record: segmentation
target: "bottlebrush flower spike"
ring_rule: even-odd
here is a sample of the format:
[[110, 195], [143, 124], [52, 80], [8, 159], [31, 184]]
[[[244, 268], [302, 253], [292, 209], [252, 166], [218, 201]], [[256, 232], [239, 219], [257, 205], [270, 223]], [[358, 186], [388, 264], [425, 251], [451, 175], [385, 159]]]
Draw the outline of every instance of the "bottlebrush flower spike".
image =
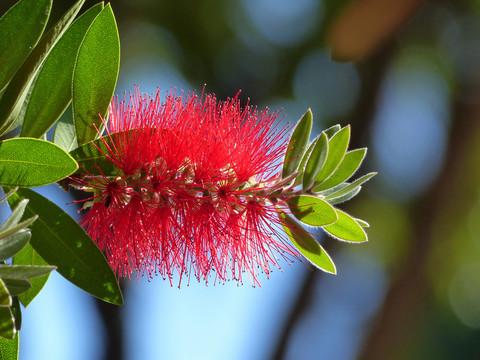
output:
[[[218, 102], [214, 95], [204, 95], [168, 93], [163, 103], [158, 92], [155, 96], [140, 95], [137, 87], [129, 102], [113, 99], [109, 110], [108, 135], [71, 152], [83, 169], [64, 183], [94, 194], [83, 204], [87, 211], [79, 222], [104, 252], [117, 275], [127, 277], [133, 272], [150, 276], [157, 274], [172, 281], [176, 273], [181, 281], [183, 277], [193, 275], [200, 281], [224, 282], [231, 279], [242, 283], [245, 275], [254, 286], [261, 271], [268, 276], [274, 267], [280, 268], [280, 259], [285, 258], [287, 263], [300, 256], [298, 250], [317, 267], [335, 274], [333, 262], [318, 243], [289, 213], [305, 224], [323, 227], [327, 233], [346, 241], [366, 241], [366, 235], [362, 227], [368, 224], [336, 209], [331, 205], [353, 197], [370, 174], [351, 183], [346, 182], [363, 160], [365, 149], [346, 152], [351, 128], [332, 128], [323, 133], [321, 144], [306, 149], [312, 121], [310, 111], [302, 118], [289, 140], [287, 136], [289, 126], [279, 126], [278, 112], [259, 111], [249, 106], [242, 108], [238, 97]], [[299, 186], [302, 178], [309, 178], [308, 187]], [[93, 153], [98, 161], [94, 164], [89, 163]]]

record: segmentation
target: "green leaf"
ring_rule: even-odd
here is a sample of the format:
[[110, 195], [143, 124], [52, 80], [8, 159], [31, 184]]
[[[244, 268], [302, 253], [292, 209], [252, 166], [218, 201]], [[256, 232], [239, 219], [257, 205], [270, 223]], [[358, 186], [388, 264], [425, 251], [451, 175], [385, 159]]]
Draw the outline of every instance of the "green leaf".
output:
[[361, 226], [364, 228], [368, 228], [370, 227], [369, 223], [361, 219], [355, 218], [356, 222]]
[[10, 295], [15, 296], [24, 292], [31, 288], [31, 284], [28, 280], [24, 279], [6, 278], [2, 278], [2, 279], [7, 287], [10, 294]]
[[23, 249], [28, 243], [30, 239], [31, 235], [30, 230], [20, 230], [6, 238], [0, 240], [0, 261], [3, 261], [12, 257]]
[[309, 145], [307, 150], [303, 156], [300, 164], [298, 168], [298, 170], [299, 174], [295, 177], [295, 181], [294, 182], [293, 187], [295, 187], [301, 184], [303, 180], [303, 173], [305, 169], [305, 166], [315, 145], [315, 140], [319, 139], [317, 138]]
[[322, 227], [326, 232], [337, 239], [349, 242], [364, 242], [368, 240], [367, 235], [361, 225], [359, 225], [357, 221], [349, 215], [344, 212], [340, 210], [336, 209], [338, 215], [338, 219], [335, 223]]
[[325, 130], [324, 131], [329, 139], [331, 139], [337, 132], [341, 130], [341, 126], [338, 124], [336, 124]]
[[103, 8], [103, 3], [99, 3], [88, 10], [71, 25], [52, 50], [39, 71], [26, 109], [23, 126], [20, 136], [37, 138], [48, 131], [49, 128], [57, 121], [68, 106], [72, 99], [72, 85], [73, 71], [77, 54], [83, 39], [88, 29], [95, 18]]
[[5, 338], [8, 339], [14, 339], [16, 333], [15, 320], [12, 312], [10, 307], [0, 307], [0, 336]]
[[39, 69], [53, 47], [71, 23], [83, 4], [84, 0], [79, 0], [49, 31], [41, 40], [30, 54], [22, 66], [15, 75], [6, 89], [0, 101], [0, 136], [14, 129], [22, 123], [22, 119], [18, 118], [24, 102], [27, 96], [29, 89], [37, 74]]
[[306, 164], [305, 169], [303, 175], [303, 189], [306, 190], [310, 189], [314, 181], [324, 165], [329, 151], [329, 147], [327, 135], [323, 131], [316, 141], [313, 149]]
[[[27, 244], [23, 250], [14, 256], [13, 263], [15, 265], [36, 265], [40, 266], [48, 264], [33, 248], [30, 244]], [[25, 308], [28, 306], [43, 288], [49, 277], [50, 273], [46, 275], [30, 279], [32, 286], [29, 290], [17, 296]]]
[[13, 340], [7, 339], [0, 337], [0, 360], [18, 360], [19, 352], [19, 333], [17, 332], [14, 337]]
[[77, 148], [69, 153], [77, 162], [79, 166], [78, 173], [87, 173], [99, 175], [103, 174], [107, 176], [112, 175], [117, 175], [119, 170], [114, 166], [112, 162], [105, 157], [105, 154], [109, 154], [111, 152], [107, 148], [112, 146], [112, 138], [108, 135], [100, 139], [95, 140]]
[[32, 217], [23, 221], [16, 225], [7, 229], [2, 230], [0, 233], [0, 239], [5, 239], [15, 234], [29, 226], [32, 223], [37, 219], [36, 215]]
[[21, 265], [0, 265], [0, 278], [5, 279], [28, 279], [37, 277], [45, 275], [56, 269], [56, 267], [47, 265], [47, 266], [22, 265]]
[[28, 202], [28, 199], [24, 199], [14, 208], [11, 214], [4, 223], [0, 229], [0, 233], [5, 230], [6, 230], [10, 229], [14, 227], [18, 224], [24, 213], [26, 206]]
[[0, 91], [4, 88], [12, 78], [28, 56], [35, 45], [40, 38], [46, 26], [52, 5], [52, 0], [22, 0], [18, 2], [4, 14], [0, 20], [0, 50]]
[[97, 132], [95, 127], [100, 128], [102, 124], [99, 114], [105, 116], [115, 89], [119, 69], [120, 47], [117, 27], [113, 13], [109, 3], [95, 19], [88, 31], [79, 50], [74, 71], [73, 84], [73, 107], [73, 116], [79, 146], [96, 138]]
[[0, 277], [0, 306], [8, 306], [8, 307], [12, 306], [12, 298], [3, 280]]
[[375, 172], [371, 172], [359, 178], [348, 185], [344, 187], [340, 190], [333, 193], [325, 197], [325, 200], [330, 200], [344, 195], [347, 194], [367, 181], [375, 175], [378, 174]]
[[314, 238], [291, 217], [285, 213], [279, 210], [279, 216], [281, 220], [283, 228], [290, 239], [297, 249], [314, 265], [321, 270], [331, 273], [336, 274], [336, 268], [331, 258]]
[[64, 149], [65, 151], [69, 152], [78, 147], [76, 136], [75, 127], [73, 122], [73, 118], [70, 112], [66, 111], [61, 117], [57, 123], [54, 131], [53, 138], [53, 142]]
[[341, 130], [334, 135], [329, 141], [328, 152], [328, 156], [324, 165], [322, 169], [315, 179], [315, 186], [322, 182], [330, 176], [336, 169], [342, 161], [344, 157], [347, 150], [350, 138], [350, 126], [347, 126]]
[[32, 236], [30, 243], [33, 247], [47, 263], [57, 266], [57, 271], [70, 282], [92, 295], [110, 303], [122, 305], [123, 299], [117, 280], [113, 272], [103, 254], [82, 228], [64, 211], [44, 197], [29, 189], [20, 189], [8, 199], [10, 206], [14, 206], [23, 198], [29, 198], [29, 203], [25, 212], [27, 215], [38, 214], [40, 218], [31, 226]]
[[296, 172], [304, 154], [307, 148], [311, 132], [313, 121], [313, 116], [311, 111], [309, 108], [307, 111], [299, 121], [296, 126], [289, 141], [284, 160], [282, 176], [284, 178]]
[[18, 188], [13, 188], [15, 189], [10, 190], [4, 197], [0, 199], [0, 204], [1, 204], [9, 198], [13, 193], [17, 191]]
[[287, 202], [293, 215], [303, 223], [313, 226], [322, 226], [333, 223], [337, 220], [337, 215], [334, 208], [327, 202], [317, 197], [305, 195], [297, 196], [290, 198]]
[[15, 326], [17, 331], [19, 331], [21, 329], [22, 323], [22, 317], [20, 304], [17, 296], [14, 296], [12, 299], [13, 304], [12, 305], [11, 309], [15, 319]]
[[366, 154], [367, 150], [366, 148], [361, 148], [346, 153], [342, 161], [333, 174], [326, 180], [317, 186], [312, 190], [315, 192], [322, 191], [333, 187], [349, 179], [357, 170], [360, 166]]
[[0, 185], [29, 187], [45, 185], [56, 182], [72, 174], [79, 167], [71, 156], [58, 146], [50, 142], [31, 138], [16, 138], [0, 142]]
[[346, 193], [343, 193], [342, 195], [330, 198], [327, 200], [329, 204], [334, 205], [348, 201], [354, 197], [360, 192], [362, 187], [358, 186]]

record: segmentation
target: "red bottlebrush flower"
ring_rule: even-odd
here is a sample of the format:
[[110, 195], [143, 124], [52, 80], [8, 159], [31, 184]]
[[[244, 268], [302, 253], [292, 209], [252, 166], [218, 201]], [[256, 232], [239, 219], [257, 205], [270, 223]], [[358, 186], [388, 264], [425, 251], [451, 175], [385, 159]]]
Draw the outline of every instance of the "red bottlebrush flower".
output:
[[158, 92], [155, 96], [140, 95], [137, 88], [129, 102], [113, 100], [110, 107], [107, 129], [111, 141], [103, 141], [108, 148], [104, 155], [119, 169], [116, 176], [87, 176], [79, 182], [94, 194], [86, 204], [87, 212], [80, 221], [82, 225], [105, 253], [114, 271], [120, 276], [129, 276], [133, 272], [150, 276], [158, 274], [171, 281], [176, 272], [180, 278], [193, 275], [199, 280], [221, 282], [232, 279], [242, 283], [246, 273], [253, 285], [258, 284], [257, 277], [260, 272], [269, 274], [273, 266], [279, 268], [279, 257], [287, 259], [299, 256], [286, 239], [275, 206], [275, 200], [269, 200], [269, 194], [274, 191], [287, 143], [286, 134], [288, 127], [278, 127], [278, 113], [259, 112], [251, 107], [241, 108], [238, 96], [223, 102], [210, 95], [181, 94], [169, 93], [162, 103]]

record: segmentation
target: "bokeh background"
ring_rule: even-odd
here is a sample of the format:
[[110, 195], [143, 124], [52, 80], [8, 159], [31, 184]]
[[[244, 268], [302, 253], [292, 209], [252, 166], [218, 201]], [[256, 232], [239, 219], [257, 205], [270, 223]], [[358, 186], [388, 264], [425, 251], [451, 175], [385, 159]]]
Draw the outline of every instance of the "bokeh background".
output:
[[[337, 263], [338, 276], [310, 270], [298, 262], [262, 278], [262, 287], [238, 286], [234, 283], [206, 287], [193, 281], [179, 290], [160, 278], [133, 280], [123, 284], [126, 305], [122, 308], [101, 304], [54, 273], [36, 300], [23, 313], [20, 360], [41, 359], [254, 359], [480, 359], [480, 1], [476, 0], [213, 0], [191, 1], [151, 0], [112, 0], [111, 4], [117, 19], [121, 44], [121, 69], [116, 93], [123, 94], [138, 84], [143, 92], [165, 91], [171, 88], [213, 92], [220, 98], [233, 97], [240, 88], [242, 100], [275, 110], [283, 108], [284, 120], [294, 123], [309, 107], [313, 109], [316, 133], [336, 123], [352, 125], [351, 148], [369, 146], [369, 152], [361, 171], [379, 171], [358, 197], [342, 208], [370, 222], [369, 243], [358, 245], [339, 243], [320, 234], [318, 238]], [[69, 196], [52, 186], [37, 190], [78, 216]], [[53, 21], [74, 2], [54, 0]], [[2, 0], [0, 7], [2, 13], [16, 1]], [[87, 0], [86, 8], [96, 2]]]

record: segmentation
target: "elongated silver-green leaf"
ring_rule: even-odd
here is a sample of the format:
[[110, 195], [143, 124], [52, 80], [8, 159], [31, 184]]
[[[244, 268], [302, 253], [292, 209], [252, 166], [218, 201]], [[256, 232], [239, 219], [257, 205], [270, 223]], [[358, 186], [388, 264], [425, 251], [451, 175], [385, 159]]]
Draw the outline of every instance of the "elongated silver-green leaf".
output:
[[336, 124], [325, 130], [324, 131], [329, 139], [331, 139], [337, 132], [341, 130], [341, 126], [338, 124]]
[[73, 20], [83, 4], [85, 0], [78, 0], [69, 10], [41, 40], [30, 54], [25, 62], [13, 78], [6, 89], [0, 101], [0, 136], [14, 129], [22, 123], [23, 119], [19, 118], [20, 111], [27, 96], [30, 86], [35, 78], [39, 69], [53, 47], [66, 30]]
[[313, 185], [314, 181], [324, 165], [328, 155], [329, 149], [329, 144], [327, 136], [323, 131], [316, 141], [312, 151], [306, 164], [303, 175], [303, 189], [308, 190]]
[[369, 223], [361, 219], [355, 218], [356, 222], [361, 226], [364, 228], [368, 228], [370, 227]]
[[2, 228], [0, 232], [0, 239], [5, 239], [26, 228], [37, 219], [38, 215], [36, 215], [32, 217], [22, 221], [19, 223], [13, 226], [6, 228]]
[[40, 38], [46, 26], [52, 4], [52, 0], [20, 0], [1, 17], [0, 22], [0, 91], [4, 88], [12, 78], [28, 56], [35, 45]]
[[328, 152], [328, 156], [323, 167], [317, 176], [315, 180], [315, 185], [319, 184], [329, 177], [337, 168], [342, 161], [344, 157], [347, 150], [350, 138], [350, 126], [346, 126], [346, 127], [336, 133], [329, 141]]
[[14, 188], [8, 192], [7, 193], [4, 197], [0, 199], [0, 204], [7, 200], [18, 188]]
[[[27, 244], [20, 252], [16, 254], [13, 260], [13, 265], [32, 265], [43, 266], [48, 264], [33, 248], [30, 244]], [[19, 295], [18, 297], [22, 304], [26, 307], [29, 305], [42, 289], [47, 281], [49, 277], [50, 273], [46, 274], [46, 275], [30, 279], [32, 287], [27, 291]]]
[[56, 182], [70, 175], [77, 170], [78, 166], [76, 162], [71, 156], [58, 146], [50, 142], [31, 138], [16, 138], [0, 142], [0, 185], [28, 187], [39, 186], [45, 185]]
[[31, 284], [29, 280], [25, 279], [9, 278], [2, 278], [2, 279], [7, 287], [9, 292], [12, 296], [16, 296], [26, 291], [31, 288]]
[[308, 260], [316, 267], [324, 271], [331, 273], [336, 274], [336, 269], [334, 263], [330, 257], [316, 240], [297, 222], [291, 217], [285, 213], [279, 210], [279, 215], [284, 229], [287, 235], [295, 246], [307, 260]]
[[28, 230], [22, 229], [11, 235], [5, 238], [0, 240], [0, 262], [11, 258], [23, 249], [27, 245], [29, 241], [32, 233]]
[[294, 182], [293, 187], [295, 187], [301, 184], [303, 180], [303, 173], [305, 169], [305, 166], [315, 145], [315, 143], [318, 138], [317, 138], [309, 145], [306, 151], [303, 156], [299, 166], [298, 169], [299, 174], [295, 177], [295, 181]]
[[320, 184], [313, 189], [314, 192], [322, 191], [333, 187], [349, 179], [357, 170], [360, 166], [366, 154], [367, 150], [366, 148], [362, 148], [347, 152], [344, 157], [342, 161], [335, 171], [330, 177]]
[[342, 193], [341, 195], [334, 197], [330, 198], [326, 200], [329, 204], [334, 205], [348, 201], [354, 197], [360, 192], [362, 187], [361, 186], [357, 186], [346, 193]]
[[118, 31], [114, 15], [109, 3], [100, 13], [89, 28], [78, 53], [74, 71], [72, 92], [73, 98], [72, 106], [78, 144], [83, 145], [94, 139], [98, 133], [96, 128], [101, 128], [102, 122], [99, 115], [105, 116], [115, 89], [119, 69], [120, 49]]
[[30, 200], [25, 211], [26, 216], [33, 214], [39, 214], [39, 219], [31, 225], [32, 235], [30, 243], [33, 247], [48, 264], [57, 266], [57, 271], [70, 282], [87, 292], [105, 301], [115, 304], [123, 305], [123, 298], [116, 278], [103, 254], [78, 223], [61, 209], [44, 197], [29, 189], [20, 189], [8, 199], [10, 206], [15, 206], [23, 197]]
[[25, 209], [28, 202], [28, 199], [24, 199], [14, 208], [11, 214], [0, 228], [0, 233], [5, 230], [9, 229], [17, 225], [22, 217]]
[[334, 208], [327, 202], [317, 197], [305, 195], [297, 196], [290, 198], [287, 202], [292, 213], [301, 222], [309, 225], [318, 227], [333, 223], [337, 220], [337, 215]]
[[325, 197], [325, 200], [329, 200], [335, 198], [337, 198], [346, 194], [358, 187], [364, 183], [377, 174], [376, 172], [371, 172], [359, 178], [348, 185], [344, 187], [340, 190], [333, 193]]
[[283, 167], [282, 177], [284, 178], [296, 172], [307, 149], [313, 123], [313, 116], [311, 111], [309, 108], [307, 111], [299, 121], [296, 126], [291, 136], [286, 152]]
[[17, 331], [15, 325], [15, 319], [12, 312], [10, 307], [2, 307], [4, 306], [0, 307], [0, 336], [5, 338], [8, 339], [14, 339], [15, 335]]
[[50, 127], [56, 122], [68, 106], [72, 98], [71, 89], [72, 85], [73, 71], [78, 51], [82, 41], [88, 29], [95, 18], [103, 8], [103, 3], [99, 3], [91, 8], [83, 14], [71, 25], [52, 50], [39, 71], [32, 90], [25, 113], [21, 134], [22, 137], [38, 137], [47, 132]]
[[330, 225], [324, 226], [323, 228], [327, 233], [340, 240], [351, 242], [364, 242], [368, 240], [367, 235], [361, 225], [353, 218], [351, 216], [340, 210], [336, 209], [338, 220], [334, 223]]
[[28, 279], [37, 277], [45, 275], [56, 269], [56, 267], [47, 265], [46, 266], [26, 265], [0, 265], [0, 278], [5, 279]]

